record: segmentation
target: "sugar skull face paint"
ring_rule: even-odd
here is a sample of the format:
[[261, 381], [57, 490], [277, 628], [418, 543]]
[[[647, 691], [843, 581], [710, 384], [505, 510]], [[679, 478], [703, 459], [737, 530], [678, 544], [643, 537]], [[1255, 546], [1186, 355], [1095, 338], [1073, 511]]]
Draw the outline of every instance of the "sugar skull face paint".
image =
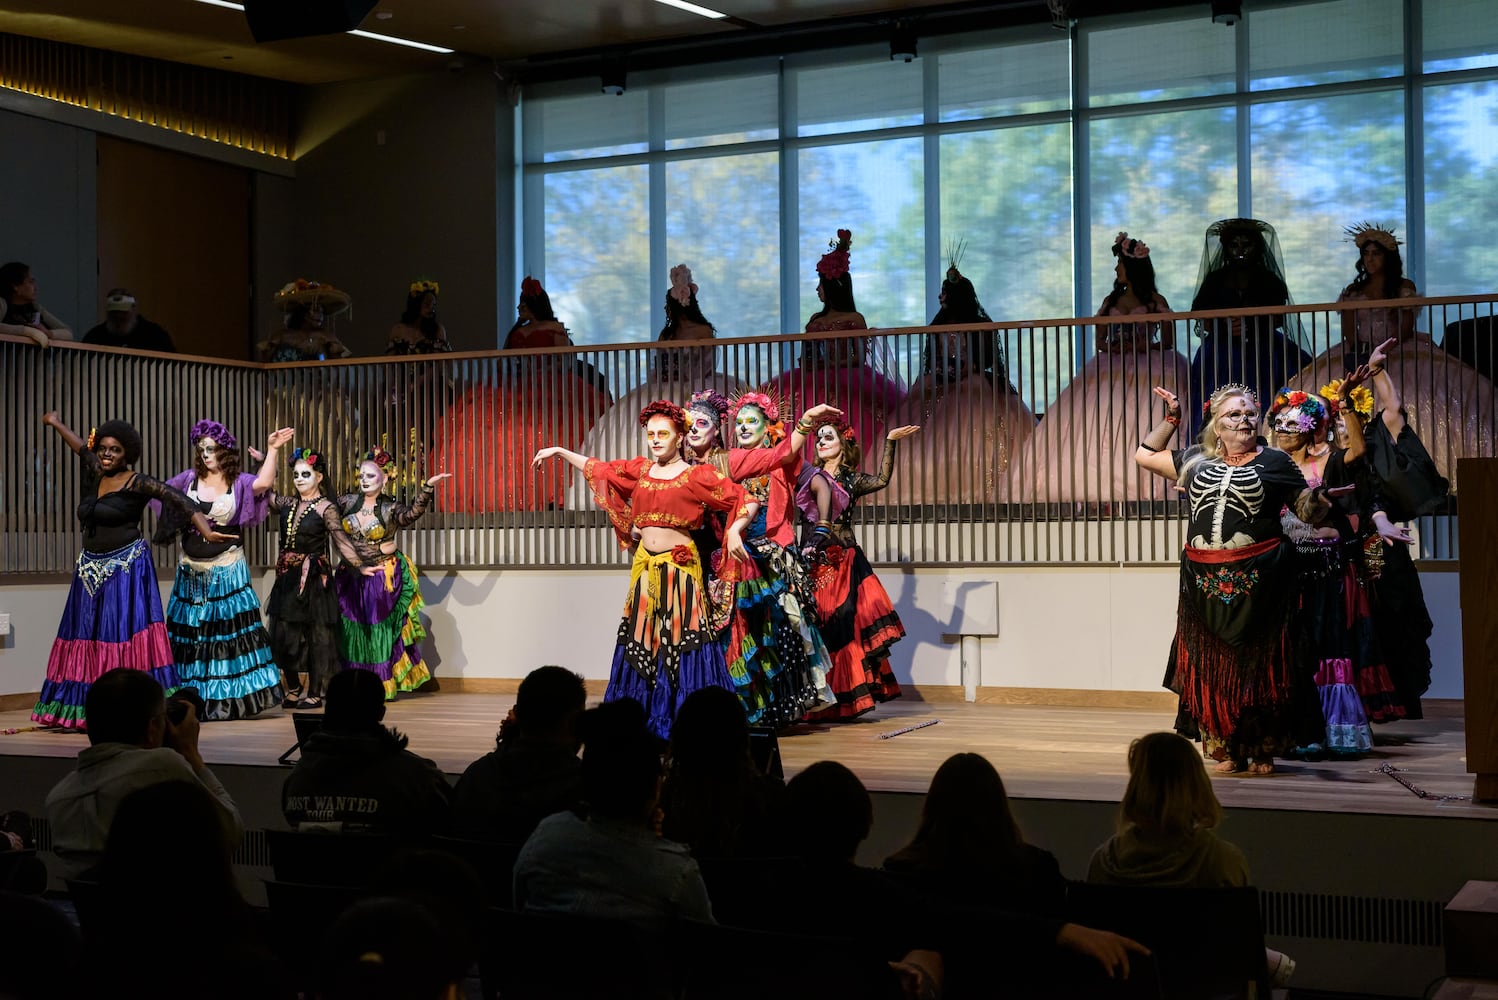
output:
[[750, 404], [741, 407], [735, 417], [736, 437], [740, 446], [747, 448], [757, 447], [764, 439], [767, 429], [766, 415], [757, 407]]
[[717, 442], [719, 431], [719, 423], [715, 416], [709, 412], [693, 409], [689, 409], [687, 413], [689, 421], [686, 441], [693, 449], [700, 449], [708, 447]]
[[671, 418], [658, 414], [648, 418], [645, 430], [646, 441], [652, 457], [663, 464], [676, 458], [679, 454], [681, 435]]
[[842, 449], [842, 440], [835, 426], [823, 424], [816, 432], [816, 455], [825, 460], [840, 456]]
[[373, 462], [365, 461], [360, 464], [358, 471], [358, 482], [361, 493], [366, 496], [373, 496], [378, 494], [383, 488], [387, 480], [386, 474]]
[[311, 465], [303, 461], [297, 461], [294, 466], [292, 472], [293, 483], [299, 495], [306, 499], [316, 496], [319, 492], [323, 478], [322, 474], [315, 471]]
[[217, 471], [219, 467], [218, 457], [220, 450], [218, 443], [213, 438], [205, 437], [198, 441], [198, 447], [203, 466], [210, 471]]

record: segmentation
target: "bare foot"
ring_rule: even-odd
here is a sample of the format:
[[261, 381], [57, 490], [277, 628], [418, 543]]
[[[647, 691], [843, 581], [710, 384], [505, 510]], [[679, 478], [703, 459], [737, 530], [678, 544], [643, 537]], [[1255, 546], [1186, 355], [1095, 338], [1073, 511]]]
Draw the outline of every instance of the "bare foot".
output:
[[1274, 773], [1275, 767], [1272, 758], [1254, 760], [1249, 769], [1249, 774], [1262, 776]]
[[1226, 774], [1237, 773], [1245, 770], [1245, 766], [1243, 762], [1233, 760], [1229, 759], [1218, 762], [1213, 769], [1215, 773]]

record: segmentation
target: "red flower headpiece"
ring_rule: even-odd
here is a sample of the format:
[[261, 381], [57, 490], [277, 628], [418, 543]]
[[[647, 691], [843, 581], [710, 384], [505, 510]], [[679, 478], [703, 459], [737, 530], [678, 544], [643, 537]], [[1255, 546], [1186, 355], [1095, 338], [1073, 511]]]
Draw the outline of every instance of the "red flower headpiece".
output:
[[685, 433], [686, 421], [685, 411], [679, 406], [667, 400], [657, 400], [648, 404], [640, 411], [638, 422], [640, 427], [645, 428], [650, 418], [657, 415], [665, 416], [671, 420], [676, 427], [679, 433]]
[[829, 242], [830, 251], [822, 256], [816, 267], [817, 274], [824, 279], [835, 280], [847, 275], [850, 269], [850, 251], [852, 234], [850, 230], [838, 229], [836, 239]]
[[303, 447], [298, 447], [293, 450], [288, 458], [288, 466], [293, 467], [299, 462], [304, 462], [310, 466], [314, 466], [323, 459], [316, 452], [309, 448]]
[[741, 393], [734, 401], [731, 415], [736, 419], [738, 413], [744, 406], [749, 405], [755, 406], [763, 412], [768, 422], [775, 423], [779, 421], [779, 405], [768, 393], [756, 391]]
[[815, 429], [819, 432], [821, 428], [825, 426], [833, 428], [840, 438], [846, 441], [857, 443], [857, 433], [850, 423], [844, 418], [823, 422]]
[[361, 456], [360, 463], [371, 462], [377, 466], [387, 477], [393, 476], [397, 468], [394, 458], [382, 448], [375, 448], [368, 451]]
[[522, 281], [520, 290], [522, 298], [534, 298], [545, 294], [543, 287], [539, 281], [532, 276], [528, 275]]

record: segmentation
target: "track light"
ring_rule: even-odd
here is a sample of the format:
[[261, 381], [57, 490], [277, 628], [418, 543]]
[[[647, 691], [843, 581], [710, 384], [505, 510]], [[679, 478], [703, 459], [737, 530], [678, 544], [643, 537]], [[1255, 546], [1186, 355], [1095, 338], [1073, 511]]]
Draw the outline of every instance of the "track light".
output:
[[625, 93], [627, 77], [626, 65], [623, 59], [611, 59], [604, 62], [601, 74], [601, 90], [603, 94], [613, 96], [621, 96]]
[[1232, 26], [1242, 19], [1242, 7], [1241, 0], [1211, 0], [1212, 22], [1228, 26]]
[[895, 21], [890, 43], [890, 60], [911, 63], [917, 56], [917, 35], [910, 23], [906, 21]]

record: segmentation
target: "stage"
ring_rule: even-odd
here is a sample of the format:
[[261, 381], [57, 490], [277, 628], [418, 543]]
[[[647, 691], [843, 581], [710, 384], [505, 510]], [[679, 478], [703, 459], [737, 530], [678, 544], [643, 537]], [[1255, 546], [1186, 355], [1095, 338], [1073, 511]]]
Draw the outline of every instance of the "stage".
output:
[[[875, 792], [922, 794], [939, 764], [952, 753], [980, 752], [997, 766], [1013, 798], [1117, 803], [1127, 779], [1126, 754], [1130, 741], [1143, 733], [1170, 728], [1172, 714], [1159, 711], [973, 703], [900, 699], [852, 722], [799, 726], [780, 734], [779, 746], [787, 777], [816, 761], [833, 758], [847, 765]], [[1386, 762], [1401, 770], [1402, 777], [1435, 796], [1470, 796], [1473, 777], [1464, 771], [1463, 718], [1459, 701], [1430, 703], [1426, 719], [1375, 727], [1375, 752], [1357, 760], [1281, 761], [1274, 776], [1214, 775], [1213, 787], [1226, 808], [1498, 819], [1498, 809], [1459, 800], [1422, 799], [1377, 768]], [[472, 760], [493, 749], [496, 730], [515, 699], [509, 694], [440, 693], [404, 696], [389, 706], [386, 722], [410, 737], [410, 750], [432, 759], [448, 774], [458, 776]], [[295, 741], [291, 712], [273, 712], [262, 718], [203, 726], [199, 747], [210, 766], [276, 767], [276, 758]], [[84, 735], [37, 729], [0, 736], [0, 756], [71, 757], [87, 744]], [[0, 730], [30, 726], [26, 711], [0, 712]], [[925, 723], [934, 723], [893, 737], [891, 733]]]

